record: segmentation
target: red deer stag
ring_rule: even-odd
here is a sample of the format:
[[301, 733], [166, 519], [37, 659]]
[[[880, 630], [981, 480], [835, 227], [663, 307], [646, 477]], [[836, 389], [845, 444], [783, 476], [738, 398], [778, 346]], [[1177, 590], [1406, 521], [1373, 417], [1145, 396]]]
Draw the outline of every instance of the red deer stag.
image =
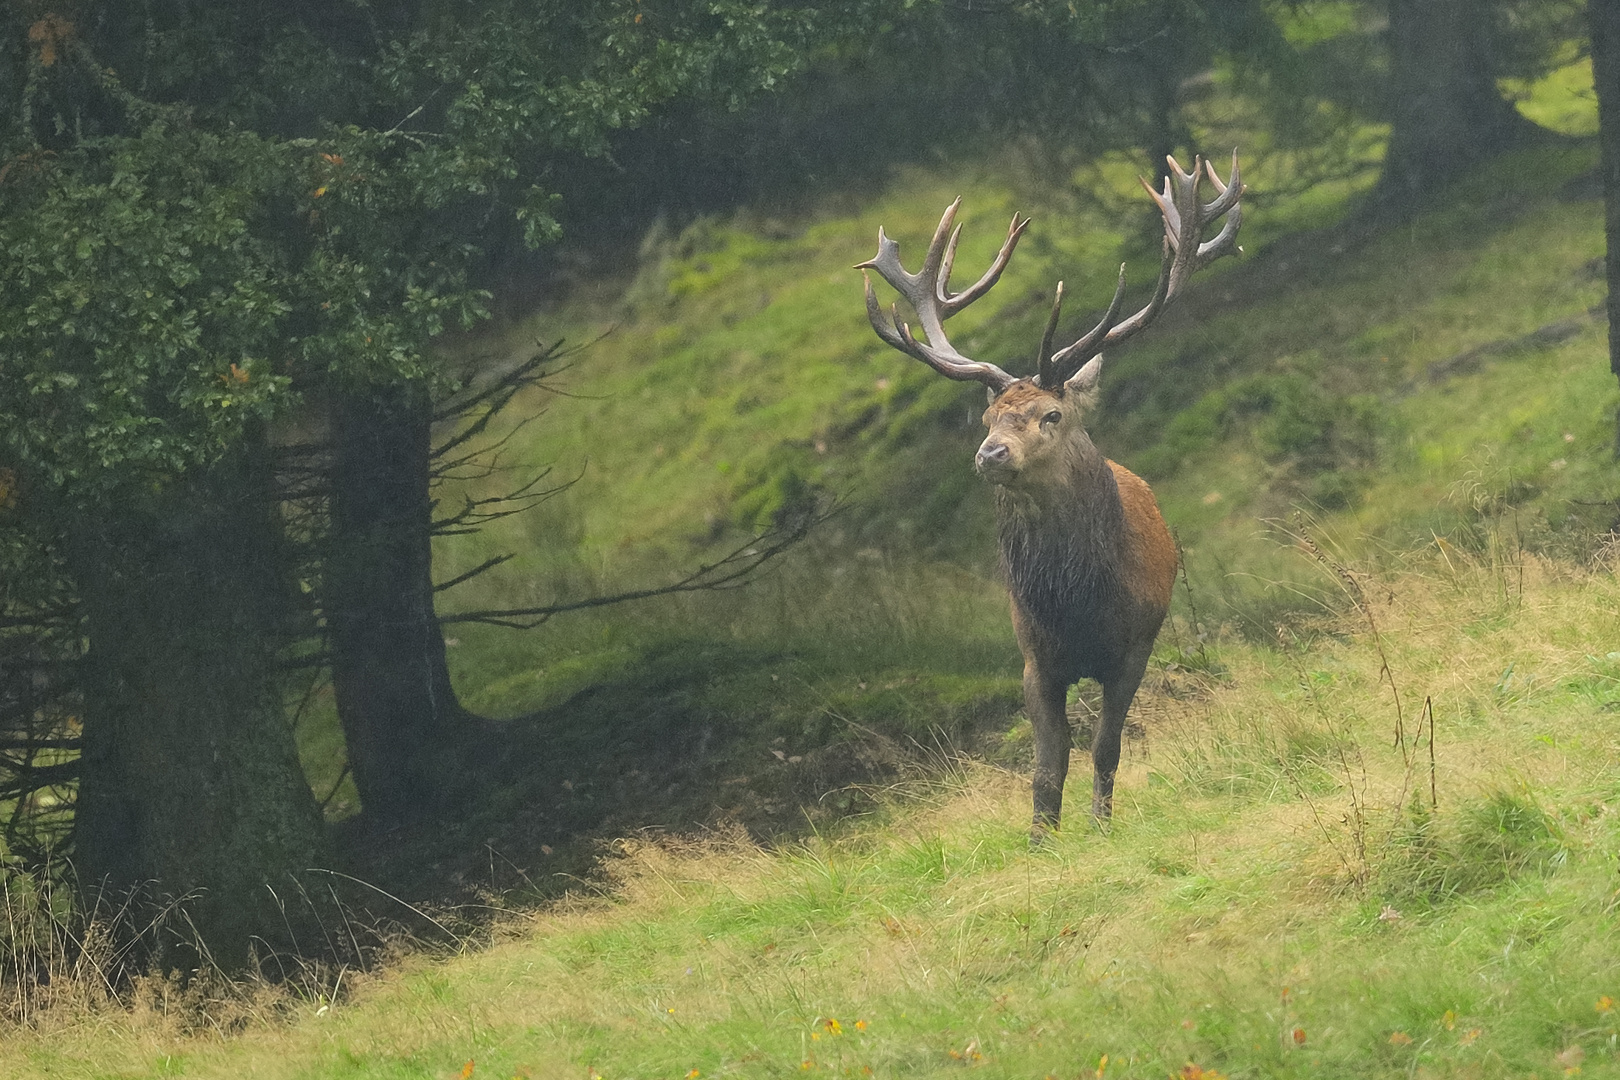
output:
[[[1029, 220], [1015, 214], [1005, 242], [985, 275], [963, 293], [951, 293], [948, 284], [961, 227], [951, 228], [961, 200], [946, 209], [918, 274], [903, 269], [897, 243], [879, 231], [879, 254], [856, 268], [879, 273], [914, 309], [927, 340], [919, 341], [893, 308], [886, 320], [866, 274], [868, 315], [880, 339], [952, 379], [978, 381], [989, 390], [990, 404], [982, 419], [990, 432], [976, 453], [975, 468], [993, 484], [1001, 560], [1009, 587], [1015, 633], [1025, 659], [1025, 706], [1035, 735], [1034, 836], [1058, 827], [1071, 743], [1065, 708], [1067, 688], [1081, 678], [1095, 678], [1102, 685], [1104, 708], [1093, 739], [1094, 816], [1109, 818], [1123, 726], [1169, 604], [1177, 567], [1177, 551], [1147, 483], [1099, 453], [1081, 423], [1096, 399], [1104, 347], [1123, 342], [1150, 324], [1195, 271], [1236, 248], [1243, 190], [1235, 153], [1230, 178], [1224, 185], [1210, 165], [1198, 158], [1188, 174], [1171, 157], [1162, 195], [1145, 186], [1163, 215], [1165, 238], [1160, 278], [1150, 303], [1126, 319], [1119, 318], [1126, 283], [1123, 265], [1112, 302], [1099, 323], [1071, 346], [1053, 351], [1063, 292], [1061, 281], [1038, 353], [1038, 372], [1033, 379], [1018, 379], [992, 364], [972, 360], [950, 345], [942, 324], [995, 286]], [[1206, 173], [1217, 195], [1203, 203], [1198, 188]], [[1217, 236], [1204, 241], [1206, 226], [1227, 216]]]

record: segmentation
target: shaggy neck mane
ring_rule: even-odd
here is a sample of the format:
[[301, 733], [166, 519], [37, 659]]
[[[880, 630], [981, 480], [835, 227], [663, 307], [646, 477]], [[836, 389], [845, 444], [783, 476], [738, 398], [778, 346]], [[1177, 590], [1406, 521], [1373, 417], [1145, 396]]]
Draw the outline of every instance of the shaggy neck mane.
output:
[[1075, 455], [1062, 481], [1033, 489], [996, 488], [996, 508], [1001, 560], [1011, 591], [1026, 611], [1063, 623], [1084, 619], [1091, 608], [1107, 602], [1118, 590], [1119, 547], [1125, 530], [1123, 508], [1115, 478], [1105, 459], [1087, 442], [1083, 452]]

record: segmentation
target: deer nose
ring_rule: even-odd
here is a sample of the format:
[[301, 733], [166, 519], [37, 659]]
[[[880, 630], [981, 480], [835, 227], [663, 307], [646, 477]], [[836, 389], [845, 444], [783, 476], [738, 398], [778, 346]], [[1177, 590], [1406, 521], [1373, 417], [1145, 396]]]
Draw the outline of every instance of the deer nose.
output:
[[1010, 449], [1005, 443], [997, 442], [986, 442], [980, 448], [976, 456], [976, 467], [981, 471], [987, 468], [998, 468], [1007, 464], [1010, 458]]

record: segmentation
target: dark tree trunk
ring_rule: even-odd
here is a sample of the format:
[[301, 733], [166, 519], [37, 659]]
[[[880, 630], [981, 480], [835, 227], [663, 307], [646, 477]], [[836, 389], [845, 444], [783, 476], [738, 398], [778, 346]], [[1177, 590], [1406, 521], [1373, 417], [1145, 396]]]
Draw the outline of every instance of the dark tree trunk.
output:
[[[1620, 0], [1589, 0], [1588, 9], [1595, 87], [1599, 101], [1601, 164], [1605, 211], [1607, 306], [1609, 333], [1609, 359], [1611, 371], [1620, 379]], [[1616, 411], [1615, 454], [1620, 458], [1620, 411]]]
[[427, 400], [393, 390], [343, 396], [336, 405], [331, 544], [326, 571], [326, 605], [335, 695], [355, 782], [365, 814], [380, 825], [402, 822], [437, 806], [457, 775], [468, 718], [457, 701], [449, 679], [444, 641], [435, 615], [431, 549], [430, 408]]
[[80, 883], [103, 914], [134, 891], [140, 896], [130, 913], [139, 921], [170, 899], [196, 894], [154, 943], [164, 966], [194, 966], [199, 958], [189, 947], [199, 943], [215, 963], [232, 968], [246, 960], [252, 935], [278, 937], [283, 923], [267, 884], [284, 894], [287, 875], [310, 868], [321, 848], [322, 822], [301, 770], [281, 694], [279, 661], [292, 624], [292, 599], [263, 447], [255, 445], [199, 477], [188, 478], [139, 505], [77, 519], [69, 549], [87, 626], [82, 770], [75, 830]]
[[[1149, 154], [1154, 173], [1154, 190], [1161, 190], [1169, 174], [1167, 159], [1176, 153], [1178, 146], [1188, 146], [1193, 154], [1200, 148], [1191, 147], [1191, 138], [1181, 115], [1180, 86], [1192, 63], [1192, 45], [1182, 24], [1177, 5], [1169, 0], [1160, 0], [1157, 13], [1161, 31], [1141, 47], [1147, 61], [1139, 76], [1149, 95]], [[1183, 168], [1191, 168], [1191, 161], [1182, 161]]]
[[1400, 216], [1422, 205], [1434, 190], [1447, 186], [1471, 166], [1524, 141], [1539, 129], [1523, 118], [1496, 88], [1498, 65], [1493, 54], [1491, 14], [1489, 0], [1388, 0], [1390, 62], [1389, 111], [1392, 129], [1380, 182], [1371, 205], [1379, 216]]

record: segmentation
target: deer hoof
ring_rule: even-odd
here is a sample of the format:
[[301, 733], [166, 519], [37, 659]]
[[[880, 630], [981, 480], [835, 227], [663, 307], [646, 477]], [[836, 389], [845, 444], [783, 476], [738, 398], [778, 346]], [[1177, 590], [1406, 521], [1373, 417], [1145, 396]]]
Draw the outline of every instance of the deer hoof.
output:
[[1038, 819], [1032, 825], [1029, 836], [1029, 846], [1032, 851], [1040, 849], [1059, 832], [1058, 821]]

